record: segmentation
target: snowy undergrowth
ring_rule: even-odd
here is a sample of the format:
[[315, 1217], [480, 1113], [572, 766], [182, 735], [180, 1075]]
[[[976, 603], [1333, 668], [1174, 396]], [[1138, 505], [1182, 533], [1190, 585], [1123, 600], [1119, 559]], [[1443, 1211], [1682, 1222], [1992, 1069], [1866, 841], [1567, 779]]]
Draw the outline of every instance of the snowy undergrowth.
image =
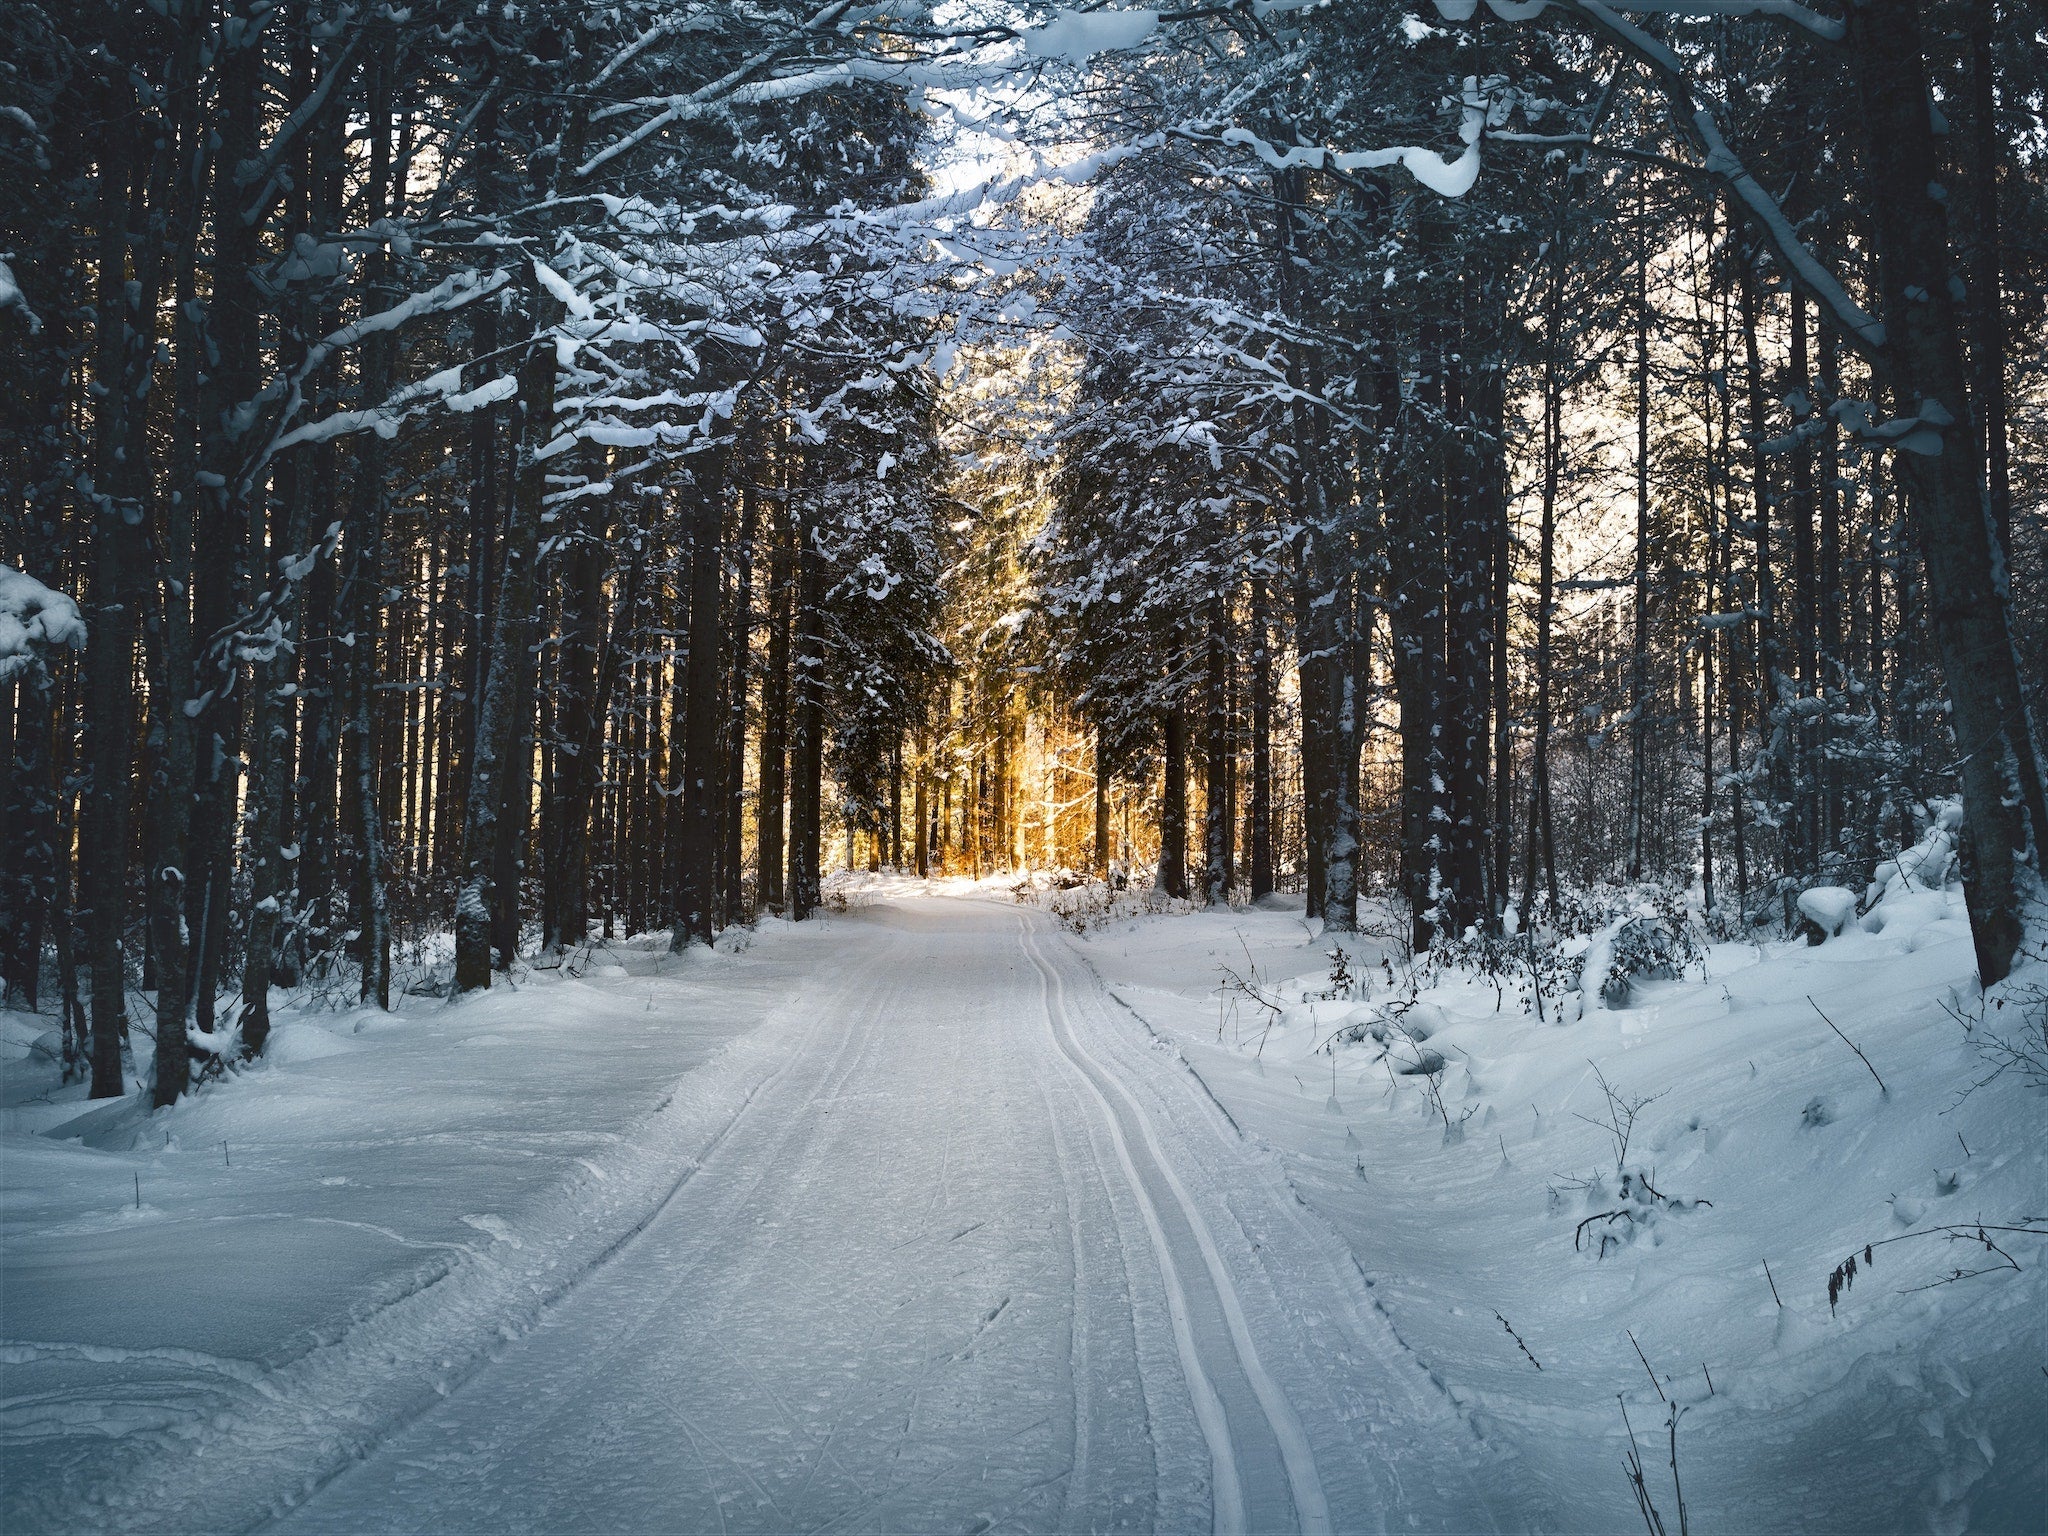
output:
[[[1576, 963], [1596, 982], [1542, 1019], [1471, 970], [1414, 975], [1386, 945], [1350, 940], [1340, 969], [1298, 911], [1246, 910], [1095, 923], [1078, 941], [1081, 950], [1343, 1238], [1400, 1335], [1507, 1458], [1497, 1504], [1531, 1529], [1641, 1529], [1623, 1466], [1633, 1422], [1651, 1496], [1677, 1531], [1667, 1435], [1673, 1409], [1684, 1494], [1692, 1529], [2031, 1529], [2048, 1494], [2048, 1237], [1991, 1232], [2018, 1270], [1954, 1227], [2037, 1225], [2048, 1212], [2048, 1098], [2019, 1071], [1982, 1085], [1987, 1063], [1951, 1010], [1975, 1012], [1972, 952], [1959, 892], [1899, 881], [1895, 866], [1876, 909], [1824, 943], [1713, 944], [1676, 979], [1635, 979], [1612, 1006], [1598, 994], [1603, 957], [1582, 951]], [[2035, 962], [2006, 985], [2015, 1012], [2047, 968]], [[1853, 1254], [1860, 1273], [1831, 1308], [1830, 1280]]]
[[780, 1066], [782, 1040], [815, 984], [832, 925], [767, 924], [744, 960], [729, 953], [755, 936], [728, 934], [718, 954], [665, 955], [666, 935], [596, 950], [574, 974], [539, 970], [459, 1005], [408, 996], [398, 1012], [285, 1010], [263, 1062], [155, 1114], [139, 1095], [95, 1106], [59, 1083], [45, 1016], [0, 1014], [0, 1373], [0, 1507], [8, 1530], [239, 1529], [285, 1505], [451, 1387], [538, 1316], [653, 1211], [755, 1088]]

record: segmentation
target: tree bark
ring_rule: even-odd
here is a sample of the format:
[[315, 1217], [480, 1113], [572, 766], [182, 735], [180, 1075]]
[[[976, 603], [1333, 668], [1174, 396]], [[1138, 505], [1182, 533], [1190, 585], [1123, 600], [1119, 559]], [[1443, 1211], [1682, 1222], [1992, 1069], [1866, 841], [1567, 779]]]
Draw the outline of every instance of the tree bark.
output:
[[[348, 556], [343, 585], [343, 608], [349, 614], [351, 644], [346, 648], [348, 719], [343, 731], [343, 750], [354, 851], [353, 908], [361, 970], [360, 997], [386, 1011], [390, 1008], [391, 947], [384, 818], [381, 813], [376, 712], [384, 586], [384, 540], [388, 501], [386, 441], [372, 431], [359, 437], [348, 533]], [[381, 25], [371, 53], [368, 96], [369, 172], [364, 194], [371, 221], [384, 218], [390, 205], [392, 102], [396, 44], [391, 26]], [[365, 341], [360, 379], [362, 409], [376, 409], [389, 395], [397, 364], [393, 334], [381, 331]], [[386, 307], [392, 279], [389, 255], [379, 246], [365, 263], [365, 314]]]
[[762, 689], [762, 719], [759, 743], [757, 838], [757, 900], [764, 909], [779, 912], [785, 901], [784, 871], [791, 686], [791, 628], [795, 599], [795, 558], [786, 511], [778, 518], [771, 536], [768, 649]]
[[153, 1102], [157, 1108], [174, 1103], [190, 1083], [189, 1033], [193, 1000], [192, 947], [187, 901], [193, 801], [198, 769], [197, 726], [193, 710], [197, 655], [191, 590], [200, 496], [201, 376], [203, 364], [197, 277], [198, 224], [212, 165], [208, 128], [199, 111], [200, 54], [209, 26], [202, 8], [194, 5], [179, 13], [176, 48], [166, 91], [160, 157], [171, 162], [151, 186], [149, 240], [154, 249], [138, 257], [173, 264], [173, 422], [168, 487], [155, 527], [162, 590], [145, 615], [145, 649], [150, 681], [150, 737], [159, 747], [147, 798], [150, 832], [146, 888], [157, 977]]
[[820, 902], [820, 865], [822, 854], [822, 771], [825, 725], [825, 662], [820, 612], [824, 588], [823, 560], [809, 528], [799, 521], [794, 531], [797, 545], [797, 589], [792, 620], [795, 636], [791, 683], [793, 726], [790, 752], [792, 785], [788, 849], [787, 900], [791, 920], [802, 921], [812, 916]]
[[1950, 693], [1954, 734], [1962, 757], [1965, 890], [1981, 982], [1988, 987], [2009, 975], [2024, 934], [2025, 864], [2038, 877], [2041, 857], [2033, 829], [2048, 827], [2037, 744], [2020, 682], [2008, 617], [2009, 595], [1975, 445], [1959, 308], [1948, 283], [1953, 267], [1943, 203], [1928, 194], [1941, 178], [1941, 159], [1931, 127], [1918, 7], [1909, 0], [1871, 0], [1848, 13], [1846, 39], [1876, 169], [1869, 184], [1880, 268], [1886, 355], [1898, 408], [1940, 436], [1941, 453], [1899, 453], [1898, 470], [1913, 488], [1933, 627]]
[[743, 827], [745, 799], [745, 766], [754, 623], [753, 579], [761, 500], [760, 477], [765, 468], [766, 432], [752, 434], [752, 462], [742, 465], [741, 517], [732, 561], [734, 582], [725, 693], [726, 711], [723, 729], [723, 813], [721, 817], [721, 921], [735, 921], [744, 913]]
[[1220, 587], [1211, 594], [1206, 617], [1204, 695], [1204, 728], [1205, 788], [1203, 904], [1210, 907], [1227, 906], [1232, 875], [1229, 841], [1234, 812], [1229, 773], [1232, 754], [1229, 701], [1230, 649], [1227, 594]]
[[717, 813], [721, 794], [721, 729], [724, 723], [720, 694], [722, 639], [723, 504], [727, 448], [720, 444], [700, 451], [690, 464], [693, 475], [689, 564], [691, 588], [689, 646], [686, 665], [679, 904], [673, 931], [673, 948], [712, 943], [717, 927], [718, 863]]
[[[1260, 571], [1251, 578], [1251, 621], [1254, 632], [1251, 651], [1250, 704], [1251, 762], [1248, 892], [1253, 902], [1275, 890], [1272, 724], [1275, 691], [1267, 577]], [[1107, 804], [1099, 802], [1098, 825], [1106, 830]]]
[[565, 949], [582, 943], [587, 933], [590, 905], [592, 812], [597, 792], [606, 700], [604, 655], [608, 632], [604, 612], [604, 564], [609, 531], [605, 497], [584, 496], [576, 504], [582, 515], [563, 563], [554, 740], [555, 770], [551, 778], [551, 802], [545, 820], [550, 836], [549, 876], [543, 898], [543, 945]]
[[129, 415], [140, 412], [141, 387], [153, 349], [154, 306], [127, 289], [130, 179], [147, 174], [145, 156], [132, 156], [125, 111], [133, 102], [127, 91], [110, 93], [98, 170], [96, 307], [99, 317], [94, 379], [99, 386], [91, 501], [94, 509], [93, 565], [85, 685], [84, 751], [87, 780], [81, 808], [80, 893], [91, 993], [91, 1097], [117, 1097], [123, 1093], [122, 1050], [127, 1030], [124, 937], [129, 878], [129, 778], [132, 749], [134, 661], [147, 466], [125, 451], [131, 437]]
[[1159, 826], [1160, 849], [1155, 887], [1171, 898], [1184, 899], [1188, 896], [1187, 723], [1185, 706], [1176, 696], [1162, 711], [1163, 777]]
[[553, 430], [557, 364], [553, 335], [562, 308], [532, 275], [524, 283], [532, 326], [519, 377], [522, 442], [512, 513], [505, 532], [503, 574], [498, 586], [495, 621], [482, 682], [463, 841], [462, 877], [455, 913], [455, 988], [460, 992], [489, 988], [492, 963], [492, 915], [505, 775], [529, 775], [530, 765], [515, 758], [521, 736], [519, 664], [532, 650], [544, 476], [536, 455]]
[[1632, 881], [1644, 877], [1648, 812], [1647, 804], [1649, 597], [1648, 545], [1650, 533], [1649, 462], [1650, 421], [1648, 261], [1649, 243], [1645, 201], [1639, 194], [1634, 306], [1634, 356], [1636, 404], [1635, 525], [1633, 560], [1633, 599], [1630, 686], [1630, 722], [1629, 847], [1627, 873]]

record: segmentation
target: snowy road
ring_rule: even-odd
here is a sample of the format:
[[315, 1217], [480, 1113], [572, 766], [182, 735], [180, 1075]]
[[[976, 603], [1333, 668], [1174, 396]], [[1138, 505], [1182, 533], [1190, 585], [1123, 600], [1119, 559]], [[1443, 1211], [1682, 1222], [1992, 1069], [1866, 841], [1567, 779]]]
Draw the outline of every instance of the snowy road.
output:
[[535, 1328], [291, 1512], [283, 1531], [442, 1530], [1348, 1530], [1483, 1525], [1454, 1473], [1466, 1430], [1380, 1317], [1348, 1252], [1301, 1208], [1265, 1156], [1246, 1144], [1175, 1055], [1158, 1047], [1042, 915], [978, 902], [913, 898], [841, 918], [846, 955], [782, 1061], [634, 1239], [571, 1288]]

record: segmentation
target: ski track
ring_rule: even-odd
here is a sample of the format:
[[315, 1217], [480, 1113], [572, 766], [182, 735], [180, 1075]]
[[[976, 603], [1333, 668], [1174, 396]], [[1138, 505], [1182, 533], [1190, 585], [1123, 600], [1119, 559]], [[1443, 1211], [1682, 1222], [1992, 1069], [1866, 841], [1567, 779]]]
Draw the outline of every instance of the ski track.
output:
[[223, 1494], [217, 1457], [190, 1451], [124, 1468], [102, 1504], [122, 1527], [302, 1532], [1183, 1530], [1324, 1532], [1452, 1525], [1438, 1499], [1463, 1458], [1361, 1280], [1303, 1214], [1287, 1182], [1040, 915], [973, 900], [912, 897], [841, 918], [836, 970], [733, 1052], [680, 1080], [654, 1120], [604, 1153], [606, 1209], [572, 1220], [574, 1190], [458, 1269], [275, 1373], [212, 1360], [169, 1361], [235, 1377], [252, 1401], [216, 1424], [226, 1458], [247, 1429], [242, 1488]]
[[[1135, 1097], [1090, 1054], [1075, 1035], [1066, 1008], [1064, 980], [1044, 956], [1027, 918], [1019, 927], [1025, 949], [1040, 975], [1043, 1003], [1055, 1046], [1088, 1084], [1110, 1125], [1123, 1171], [1142, 1204], [1175, 1315], [1177, 1337], [1216, 1470], [1216, 1531], [1234, 1533], [1247, 1529], [1244, 1462], [1259, 1456], [1264, 1447], [1251, 1445], [1242, 1428], [1233, 1435], [1231, 1418], [1242, 1424], [1250, 1417], [1240, 1400], [1233, 1415], [1221, 1401], [1204, 1360], [1221, 1364], [1234, 1355], [1235, 1371], [1247, 1382], [1280, 1458], [1293, 1518], [1283, 1524], [1312, 1534], [1331, 1531], [1331, 1516], [1312, 1450], [1295, 1409], [1260, 1360], [1247, 1323], [1243, 1303], [1207, 1223], [1161, 1147], [1155, 1129]], [[1176, 1257], [1148, 1185], [1163, 1185], [1198, 1250], [1197, 1256], [1227, 1326], [1227, 1339], [1196, 1342], [1186, 1302], [1186, 1253]], [[1146, 1175], [1136, 1167], [1125, 1125], [1134, 1123], [1149, 1158]], [[1270, 1510], [1260, 1510], [1259, 1529], [1283, 1528]], [[1128, 1122], [1111, 1101], [1112, 1091], [1128, 1112]], [[1271, 1484], [1270, 1471], [1263, 1479], [1254, 1472], [1254, 1482]]]

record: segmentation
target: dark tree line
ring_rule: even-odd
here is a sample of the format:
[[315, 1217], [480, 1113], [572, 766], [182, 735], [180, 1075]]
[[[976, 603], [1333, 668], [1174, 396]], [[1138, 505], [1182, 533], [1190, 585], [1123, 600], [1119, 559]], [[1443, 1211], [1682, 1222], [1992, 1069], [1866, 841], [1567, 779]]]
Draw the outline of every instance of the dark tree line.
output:
[[[748, 90], [806, 42], [805, 14], [707, 9], [687, 29], [668, 5], [360, 8], [313, 0], [193, 0], [159, 8], [83, 2], [7, 9], [7, 398], [2, 546], [10, 562], [80, 599], [88, 642], [10, 678], [6, 704], [5, 977], [31, 1008], [53, 976], [68, 1047], [98, 1094], [121, 1092], [131, 1031], [152, 1035], [155, 1101], [175, 1099], [195, 1070], [264, 1048], [272, 987], [346, 972], [365, 1000], [389, 1007], [395, 946], [453, 926], [452, 986], [481, 988], [529, 942], [571, 950], [591, 933], [664, 926], [697, 943], [762, 899], [803, 917], [817, 904], [827, 765], [843, 786], [873, 785], [948, 663], [936, 639], [935, 452], [916, 355], [878, 323], [901, 287], [902, 231], [834, 220], [833, 209], [914, 202], [916, 127], [900, 91], [861, 83], [852, 65], [871, 43], [841, 36], [841, 69], [798, 90]], [[789, 793], [744, 837], [751, 773]]]

